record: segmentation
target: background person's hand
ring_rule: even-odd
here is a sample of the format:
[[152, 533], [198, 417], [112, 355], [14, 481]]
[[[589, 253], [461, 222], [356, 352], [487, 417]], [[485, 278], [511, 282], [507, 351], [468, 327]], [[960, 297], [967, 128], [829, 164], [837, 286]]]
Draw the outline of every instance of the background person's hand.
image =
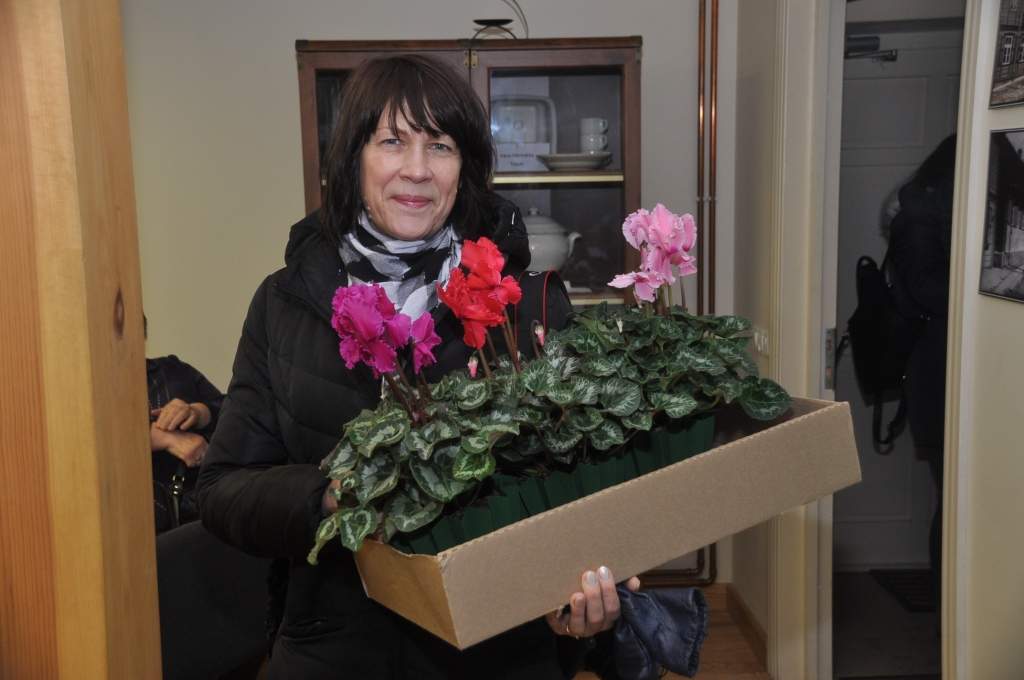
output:
[[155, 423], [158, 428], [165, 430], [188, 430], [194, 427], [202, 428], [209, 424], [212, 417], [208, 407], [200, 403], [188, 403], [177, 397], [161, 408], [151, 410], [151, 417], [155, 417]]
[[[568, 612], [563, 612], [561, 608], [547, 615], [546, 620], [553, 631], [559, 635], [567, 635], [579, 638], [592, 636], [612, 628], [619, 617], [620, 605], [613, 574], [608, 568], [602, 566], [596, 571], [586, 571], [581, 578], [582, 591], [571, 595]], [[632, 577], [626, 583], [626, 587], [633, 592], [639, 590], [640, 582], [637, 577]]]
[[204, 437], [195, 433], [175, 431], [167, 433], [174, 441], [166, 448], [168, 452], [177, 457], [185, 463], [187, 467], [195, 467], [200, 464], [207, 450], [208, 444]]

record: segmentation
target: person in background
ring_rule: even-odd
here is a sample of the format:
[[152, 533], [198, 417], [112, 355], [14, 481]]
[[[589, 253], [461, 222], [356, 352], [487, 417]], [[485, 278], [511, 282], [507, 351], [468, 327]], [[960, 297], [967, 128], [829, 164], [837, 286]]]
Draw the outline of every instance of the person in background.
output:
[[905, 381], [905, 391], [908, 420], [917, 458], [927, 461], [939, 499], [931, 524], [929, 550], [933, 594], [938, 602], [941, 579], [941, 561], [946, 351], [954, 171], [956, 155], [956, 137], [952, 135], [942, 141], [899, 192], [899, 210], [889, 226], [889, 251], [891, 279], [895, 301], [904, 317], [923, 319], [922, 329], [908, 362]]
[[[198, 518], [195, 489], [200, 464], [207, 450], [209, 440], [216, 426], [224, 396], [202, 373], [174, 355], [145, 359], [150, 413], [150, 443], [152, 455], [156, 533], [162, 532]], [[148, 336], [148, 321], [144, 318], [144, 328]]]
[[[537, 619], [461, 652], [368, 598], [350, 552], [335, 539], [322, 550], [316, 567], [306, 562], [320, 519], [338, 507], [318, 464], [335, 446], [346, 422], [379, 401], [382, 384], [362, 365], [348, 370], [338, 353], [338, 338], [330, 323], [335, 289], [358, 282], [379, 284], [396, 310], [413, 318], [431, 312], [441, 343], [435, 350], [436, 364], [425, 369], [428, 381], [465, 366], [472, 351], [462, 340], [462, 326], [449, 309], [438, 302], [437, 289], [459, 263], [463, 240], [487, 236], [497, 245], [506, 263], [504, 274], [519, 275], [529, 264], [528, 236], [517, 208], [490, 191], [494, 149], [484, 108], [464, 78], [434, 59], [410, 55], [367, 61], [353, 72], [346, 84], [328, 158], [323, 208], [292, 226], [283, 269], [267, 277], [254, 295], [243, 327], [222, 420], [203, 463], [199, 489], [203, 525], [226, 542], [256, 555], [276, 558], [272, 612], [280, 612], [282, 621], [271, 625], [276, 636], [266, 674], [268, 679], [358, 678], [364, 680], [499, 678], [506, 680], [561, 680], [565, 675], [558, 653], [567, 648], [568, 658], [598, 634], [610, 630], [620, 614], [613, 573], [598, 565], [581, 565], [581, 591], [566, 595], [571, 607]], [[563, 285], [552, 285], [545, 309], [552, 327], [565, 323], [571, 307]], [[529, 308], [525, 295], [519, 307], [532, 313], [544, 303]], [[499, 574], [492, 587], [503, 588]]]

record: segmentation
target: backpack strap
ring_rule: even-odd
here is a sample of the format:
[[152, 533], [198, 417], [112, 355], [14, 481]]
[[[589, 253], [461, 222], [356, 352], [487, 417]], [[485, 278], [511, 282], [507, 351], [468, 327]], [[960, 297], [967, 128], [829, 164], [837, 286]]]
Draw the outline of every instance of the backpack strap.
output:
[[884, 439], [881, 435], [883, 416], [883, 394], [877, 394], [874, 401], [872, 423], [873, 444], [877, 452], [883, 455], [888, 455], [892, 451], [896, 437], [902, 432], [907, 414], [905, 390], [901, 389], [901, 393], [896, 412], [887, 427], [887, 432]]

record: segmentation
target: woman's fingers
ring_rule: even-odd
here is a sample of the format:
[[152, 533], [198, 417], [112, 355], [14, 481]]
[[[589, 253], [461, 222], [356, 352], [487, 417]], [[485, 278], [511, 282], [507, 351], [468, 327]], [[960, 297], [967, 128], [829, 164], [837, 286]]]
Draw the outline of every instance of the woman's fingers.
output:
[[586, 635], [586, 620], [587, 600], [583, 593], [575, 593], [570, 600], [570, 610], [568, 622], [566, 629], [567, 634], [578, 637]]
[[586, 571], [583, 576], [582, 582], [586, 605], [586, 634], [591, 635], [604, 629], [605, 617], [604, 600], [600, 581], [596, 572], [592, 571]]
[[597, 573], [600, 586], [604, 618], [602, 625], [602, 630], [606, 630], [610, 628], [614, 625], [620, 614], [620, 604], [612, 572], [607, 567], [603, 566], [598, 569]]
[[641, 586], [641, 582], [638, 577], [634, 576], [627, 580], [626, 585], [627, 589], [633, 592], [639, 591]]

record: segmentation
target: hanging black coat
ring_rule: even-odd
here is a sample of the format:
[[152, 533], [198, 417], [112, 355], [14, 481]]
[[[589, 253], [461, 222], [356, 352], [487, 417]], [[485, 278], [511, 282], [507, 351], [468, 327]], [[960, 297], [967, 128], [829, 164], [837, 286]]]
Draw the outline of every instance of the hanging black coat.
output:
[[[320, 553], [320, 566], [311, 566], [305, 561], [321, 516], [321, 500], [328, 481], [317, 466], [339, 440], [344, 424], [365, 408], [372, 408], [379, 399], [380, 383], [364, 365], [348, 371], [338, 353], [338, 338], [330, 325], [332, 293], [347, 282], [337, 250], [322, 237], [315, 213], [291, 227], [285, 267], [266, 278], [254, 295], [241, 333], [226, 402], [200, 474], [199, 489], [202, 522], [213, 534], [253, 555], [289, 559], [287, 594], [272, 666], [290, 658], [287, 678], [317, 677], [326, 664], [345, 658], [343, 678], [468, 677], [484, 668], [523, 668], [523, 677], [545, 677], [555, 653], [555, 637], [541, 619], [461, 653], [367, 599], [350, 553], [335, 540]], [[519, 274], [529, 263], [528, 239], [518, 211], [506, 201], [496, 206], [493, 238], [506, 257], [506, 273]], [[435, 352], [439, 363], [427, 370], [430, 381], [466, 364], [471, 350], [463, 344], [461, 324], [443, 304], [433, 315], [442, 343]], [[560, 281], [549, 288], [546, 302], [548, 323], [556, 329], [565, 323], [571, 308]], [[524, 296], [519, 317], [540, 316], [540, 295]], [[529, 347], [529, 323], [520, 323], [520, 347]], [[500, 575], [496, 575], [495, 588], [501, 588]]]

